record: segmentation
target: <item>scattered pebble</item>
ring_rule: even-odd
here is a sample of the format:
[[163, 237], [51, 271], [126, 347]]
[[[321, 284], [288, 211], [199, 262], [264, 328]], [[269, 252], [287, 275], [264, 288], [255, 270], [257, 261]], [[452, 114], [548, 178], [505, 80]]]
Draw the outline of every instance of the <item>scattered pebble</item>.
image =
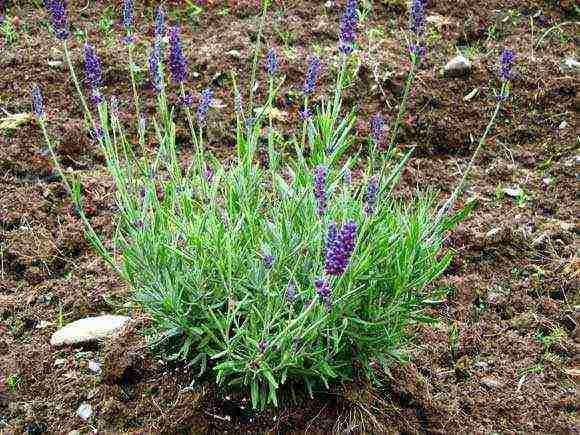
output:
[[554, 177], [549, 176], [542, 179], [543, 183], [547, 186], [548, 186], [552, 185], [554, 181]]
[[578, 62], [575, 58], [571, 57], [567, 57], [564, 61], [562, 65], [564, 71], [571, 72], [579, 71], [580, 69], [580, 62]]
[[472, 64], [469, 59], [462, 55], [458, 55], [450, 60], [444, 67], [444, 74], [449, 77], [460, 77], [468, 75], [471, 72]]
[[500, 228], [495, 227], [490, 230], [485, 234], [485, 238], [489, 240], [493, 240], [495, 239], [497, 234], [500, 232]]
[[241, 59], [241, 52], [238, 50], [233, 49], [225, 53], [235, 59]]
[[92, 342], [105, 338], [109, 336], [128, 322], [130, 318], [125, 316], [103, 315], [103, 316], [84, 318], [71, 323], [60, 329], [53, 334], [50, 342], [52, 346], [72, 345], [76, 344]]
[[100, 374], [102, 371], [101, 364], [98, 362], [94, 360], [90, 360], [88, 363], [88, 369], [92, 372], [98, 374]]
[[474, 368], [485, 371], [486, 370], [489, 368], [489, 364], [487, 362], [481, 361], [479, 361], [473, 364]]
[[87, 421], [92, 415], [93, 411], [91, 405], [87, 403], [82, 403], [79, 407], [77, 411], [77, 416], [81, 418], [82, 420]]
[[501, 387], [501, 383], [497, 380], [493, 378], [489, 377], [485, 377], [481, 379], [481, 383], [484, 385], [489, 388], [497, 388]]
[[59, 359], [55, 359], [54, 363], [54, 367], [61, 368], [59, 367], [64, 367], [66, 364], [67, 360], [63, 358], [57, 358]]
[[45, 320], [41, 320], [36, 327], [38, 329], [43, 329], [48, 327], [55, 324], [54, 323], [54, 322], [47, 321]]
[[565, 120], [560, 123], [559, 128], [561, 130], [565, 129], [568, 125], [567, 121]]
[[504, 193], [511, 197], [518, 197], [524, 194], [522, 189], [518, 187], [516, 188], [511, 188], [507, 187], [502, 189]]
[[62, 68], [63, 66], [63, 62], [61, 61], [48, 61], [48, 63], [49, 67], [56, 68]]

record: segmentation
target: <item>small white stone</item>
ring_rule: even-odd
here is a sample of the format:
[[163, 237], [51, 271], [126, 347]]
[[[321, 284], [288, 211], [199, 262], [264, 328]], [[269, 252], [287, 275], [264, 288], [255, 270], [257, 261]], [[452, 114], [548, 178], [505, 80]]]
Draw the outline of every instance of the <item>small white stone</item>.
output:
[[56, 68], [61, 68], [63, 66], [63, 62], [61, 61], [48, 61], [48, 65], [51, 67]]
[[471, 71], [472, 65], [469, 59], [462, 55], [458, 55], [450, 60], [444, 67], [444, 72], [446, 76], [453, 77], [459, 77], [467, 75]]
[[500, 232], [500, 228], [496, 228], [493, 228], [486, 233], [485, 236], [486, 239], [494, 239], [496, 235]]
[[102, 372], [101, 366], [100, 363], [94, 360], [90, 360], [88, 363], [88, 369], [94, 373], [99, 374]]
[[79, 407], [77, 411], [77, 416], [81, 418], [82, 420], [87, 421], [92, 415], [93, 411], [91, 405], [87, 403], [82, 403]]
[[54, 367], [58, 367], [57, 368], [65, 366], [67, 361], [63, 358], [57, 358], [59, 359], [55, 359], [54, 363]]
[[52, 346], [72, 345], [82, 343], [93, 342], [108, 337], [123, 326], [131, 319], [126, 316], [104, 315], [103, 316], [84, 318], [71, 323], [60, 329], [53, 334], [50, 342]]
[[487, 377], [485, 377], [481, 379], [481, 383], [487, 387], [490, 388], [497, 388], [501, 386], [501, 383], [497, 380], [493, 378]]
[[48, 327], [54, 324], [54, 322], [47, 321], [43, 320], [41, 320], [36, 327], [38, 329], [43, 329]]
[[509, 196], [512, 197], [518, 197], [522, 195], [523, 193], [523, 191], [520, 187], [514, 188], [505, 187], [507, 188], [503, 188], [503, 192]]
[[565, 129], [568, 125], [568, 124], [565, 120], [560, 123], [559, 128], [561, 130]]
[[580, 70], [580, 62], [579, 62], [575, 59], [572, 57], [568, 57], [564, 60], [564, 64], [565, 68], [571, 71], [578, 70]]

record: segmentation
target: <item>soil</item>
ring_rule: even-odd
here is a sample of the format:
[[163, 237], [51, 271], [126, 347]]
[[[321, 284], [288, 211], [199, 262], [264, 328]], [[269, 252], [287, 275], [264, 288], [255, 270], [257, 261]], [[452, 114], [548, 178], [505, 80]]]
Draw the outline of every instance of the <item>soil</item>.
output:
[[[401, 137], [402, 147], [416, 148], [397, 191], [408, 196], [416, 187], [437, 189], [447, 196], [458, 181], [495, 105], [493, 92], [498, 80], [497, 56], [504, 46], [516, 51], [517, 67], [511, 94], [476, 165], [461, 203], [473, 196], [478, 206], [446, 243], [457, 252], [454, 262], [433, 288], [448, 289], [448, 296], [428, 309], [440, 322], [413, 328], [416, 346], [409, 350], [409, 363], [393, 364], [382, 388], [354, 385], [319, 392], [313, 400], [301, 394], [266, 412], [252, 412], [244, 395], [220, 389], [209, 380], [192, 383], [193, 375], [184, 365], [163, 360], [148, 347], [144, 332], [150, 320], [128, 304], [130, 290], [88, 246], [78, 214], [53, 168], [38, 125], [30, 121], [0, 135], [0, 431], [35, 434], [80, 431], [191, 433], [259, 432], [398, 432], [407, 433], [509, 432], [576, 433], [578, 362], [575, 358], [578, 338], [577, 171], [579, 160], [575, 118], [579, 109], [575, 73], [563, 67], [564, 58], [574, 55], [577, 31], [570, 22], [578, 19], [573, 2], [512, 0], [429, 0], [427, 10], [430, 20], [428, 57], [421, 67]], [[0, 34], [0, 115], [30, 112], [29, 85], [35, 81], [43, 87], [50, 135], [58, 142], [58, 155], [69, 173], [82, 177], [87, 210], [94, 228], [108, 240], [114, 229], [112, 181], [103, 167], [103, 157], [83, 127], [82, 115], [60, 47], [50, 33], [41, 1], [4, 3], [3, 30], [9, 20], [17, 39]], [[234, 70], [243, 84], [247, 83], [253, 43], [257, 37], [256, 2], [230, 2], [229, 6], [213, 1], [199, 9], [169, 2], [171, 21], [182, 21], [185, 47], [195, 77], [191, 86], [196, 92], [210, 84], [225, 107], [213, 110], [209, 124], [210, 147], [222, 159], [232, 155], [231, 124], [234, 105], [227, 75]], [[265, 29], [265, 41], [279, 50], [286, 82], [276, 106], [287, 115], [277, 126], [290, 135], [298, 118], [298, 98], [308, 55], [316, 45], [327, 67], [318, 86], [317, 101], [332, 89], [340, 3], [318, 1], [288, 0], [275, 3]], [[367, 120], [377, 110], [392, 118], [405, 78], [404, 35], [396, 30], [407, 25], [403, 0], [374, 1], [358, 41], [364, 49], [356, 56], [357, 76], [346, 95], [345, 107], [358, 106], [359, 120], [355, 133], [362, 143], [369, 131]], [[85, 30], [102, 58], [106, 93], [118, 97], [123, 118], [133, 118], [119, 18], [105, 19], [119, 16], [119, 3], [98, 1], [68, 1], [73, 25], [72, 53], [76, 67], [82, 71], [82, 34]], [[131, 314], [133, 323], [101, 346], [52, 348], [49, 337], [62, 324], [100, 313]], [[138, 7], [138, 63], [143, 66], [151, 33], [152, 1]], [[461, 50], [474, 60], [471, 74], [461, 78], [444, 78], [441, 67]], [[94, 414], [86, 423], [75, 414], [82, 403], [91, 405]], [[152, 109], [152, 91], [145, 77], [141, 93]], [[504, 188], [522, 189], [517, 198], [505, 193]], [[102, 372], [94, 373], [88, 362], [99, 362]]]

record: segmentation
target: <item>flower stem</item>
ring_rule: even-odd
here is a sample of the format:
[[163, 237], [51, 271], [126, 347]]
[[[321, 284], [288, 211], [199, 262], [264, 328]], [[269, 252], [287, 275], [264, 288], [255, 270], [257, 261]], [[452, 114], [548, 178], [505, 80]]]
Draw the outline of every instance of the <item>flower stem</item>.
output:
[[70, 53], [67, 42], [65, 40], [63, 44], [65, 54], [65, 58], [67, 62], [71, 76], [77, 92], [81, 101], [82, 106], [86, 116], [89, 120], [91, 127], [94, 127], [94, 122], [93, 117], [90, 111], [83, 93], [81, 89], [80, 84], [75, 72], [71, 59]]

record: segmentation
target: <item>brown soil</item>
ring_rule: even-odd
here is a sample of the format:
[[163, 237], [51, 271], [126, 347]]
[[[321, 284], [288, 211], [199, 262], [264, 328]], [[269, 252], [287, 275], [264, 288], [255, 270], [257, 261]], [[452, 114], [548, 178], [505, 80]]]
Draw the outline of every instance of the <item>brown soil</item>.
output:
[[[349, 421], [365, 421], [369, 432], [517, 432], [564, 433], [575, 431], [577, 366], [575, 335], [579, 262], [576, 249], [577, 144], [575, 119], [578, 109], [575, 73], [561, 69], [562, 60], [575, 52], [574, 28], [569, 24], [551, 32], [532, 53], [530, 20], [533, 16], [535, 42], [550, 26], [575, 20], [573, 2], [510, 0], [430, 0], [427, 14], [441, 17], [432, 27], [428, 59], [421, 69], [400, 142], [417, 148], [400, 185], [401, 195], [428, 185], [448, 194], [458, 180], [494, 105], [493, 86], [497, 81], [497, 56], [504, 45], [517, 52], [517, 71], [511, 100], [507, 103], [475, 169], [463, 200], [475, 196], [479, 206], [447, 243], [459, 254], [435, 287], [450, 289], [449, 297], [429, 310], [441, 319], [440, 324], [416, 327], [417, 340], [408, 364], [394, 365], [383, 388], [376, 390], [355, 386], [319, 393], [313, 401], [298, 393], [297, 401], [285, 400], [280, 408], [254, 414], [242, 395], [220, 390], [210, 381], [192, 384], [192, 374], [186, 367], [162, 361], [150, 352], [143, 334], [149, 319], [133, 310], [134, 323], [102, 346], [55, 349], [48, 342], [57, 325], [98, 313], [127, 313], [128, 289], [90, 249], [84, 238], [82, 224], [50, 162], [38, 126], [29, 122], [12, 131], [0, 132], [0, 431], [32, 434], [90, 430], [181, 433], [221, 432], [328, 432], [346, 428]], [[4, 19], [11, 20], [19, 38], [12, 43], [0, 34], [0, 109], [13, 113], [30, 112], [29, 83], [38, 82], [44, 89], [50, 129], [65, 167], [83, 177], [87, 211], [96, 229], [107, 238], [112, 234], [114, 209], [110, 179], [102, 165], [102, 156], [83, 129], [82, 117], [67, 70], [52, 61], [62, 61], [62, 53], [48, 31], [44, 12], [31, 2], [16, 2]], [[234, 69], [245, 84], [257, 27], [255, 1], [228, 8], [215, 3], [198, 14], [189, 14], [184, 6], [174, 6], [171, 17], [181, 16], [190, 64], [199, 75], [192, 86], [198, 91], [210, 83], [226, 107], [212, 114], [209, 137], [213, 151], [224, 159], [231, 154], [232, 137], [224, 128], [232, 118], [233, 105], [227, 74]], [[361, 121], [356, 130], [362, 139], [369, 131], [365, 120], [377, 110], [392, 116], [404, 78], [403, 35], [392, 30], [405, 26], [403, 0], [376, 1], [363, 28], [382, 30], [382, 36], [362, 32], [361, 46], [372, 48], [359, 56], [358, 79], [348, 91], [346, 105], [358, 104]], [[267, 39], [280, 50], [287, 81], [277, 106], [289, 116], [279, 127], [290, 134], [297, 117], [297, 95], [310, 49], [316, 44], [326, 58], [335, 53], [338, 16], [337, 7], [326, 8], [323, 1], [292, 0], [275, 5], [265, 32]], [[119, 7], [111, 2], [69, 1], [75, 29], [85, 29], [102, 57], [108, 94], [118, 95], [124, 117], [132, 117], [118, 19], [108, 32], [99, 24], [106, 7]], [[468, 78], [444, 79], [441, 70], [446, 61], [467, 46], [474, 57], [474, 71]], [[151, 6], [139, 10], [141, 42], [151, 39]], [[317, 96], [326, 95], [334, 82], [330, 61]], [[77, 418], [76, 409], [85, 401], [95, 411], [89, 423]], [[77, 68], [82, 69], [82, 40], [73, 38], [73, 54]], [[516, 199], [504, 194], [502, 188], [519, 186], [526, 195]], [[88, 369], [88, 361], [99, 361], [104, 371], [99, 376]], [[145, 65], [146, 44], [141, 44], [139, 64]], [[374, 68], [389, 78], [374, 80]], [[374, 425], [363, 407], [376, 417]], [[152, 96], [145, 83], [143, 95]]]

